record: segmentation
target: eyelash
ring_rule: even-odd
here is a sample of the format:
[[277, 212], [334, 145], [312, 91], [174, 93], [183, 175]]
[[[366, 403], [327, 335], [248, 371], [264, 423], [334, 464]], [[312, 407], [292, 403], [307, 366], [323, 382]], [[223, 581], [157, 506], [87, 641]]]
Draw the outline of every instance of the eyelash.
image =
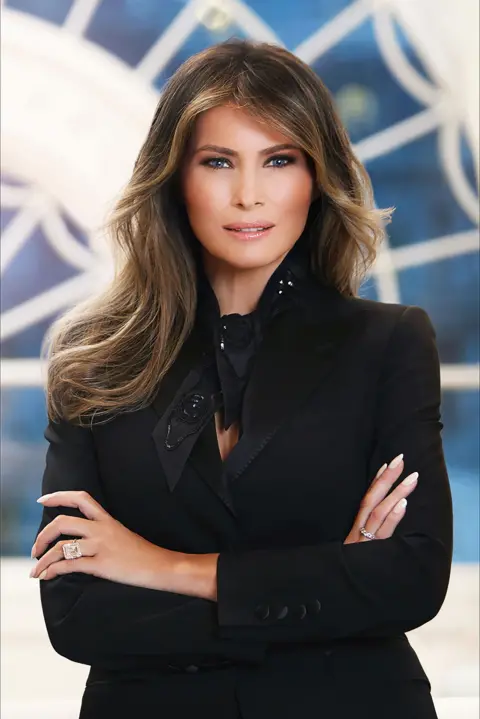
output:
[[[282, 169], [290, 164], [294, 164], [297, 159], [289, 155], [276, 155], [269, 158], [268, 162], [275, 160], [285, 160], [289, 161], [285, 164], [280, 166], [274, 166], [273, 169]], [[211, 169], [216, 170], [225, 169], [222, 167], [215, 167], [209, 164], [211, 162], [217, 162], [224, 161], [229, 162], [228, 158], [222, 157], [211, 157], [204, 160], [199, 164], [209, 167]]]

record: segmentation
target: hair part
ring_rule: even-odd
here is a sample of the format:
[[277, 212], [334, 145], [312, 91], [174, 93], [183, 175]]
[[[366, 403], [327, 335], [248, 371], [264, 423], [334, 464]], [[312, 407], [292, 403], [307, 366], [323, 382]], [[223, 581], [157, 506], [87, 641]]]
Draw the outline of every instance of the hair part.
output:
[[148, 133], [134, 166], [132, 175], [105, 226], [108, 235], [112, 238], [116, 263], [114, 278], [104, 291], [71, 309], [51, 325], [41, 349], [48, 362], [46, 394], [48, 417], [93, 422], [148, 406], [193, 328], [196, 311], [196, 240], [190, 227], [180, 192], [181, 169], [198, 115], [212, 108], [230, 103], [251, 113], [257, 120], [284, 133], [305, 151], [316, 189], [316, 197], [311, 203], [305, 230], [313, 270], [320, 280], [347, 296], [355, 296], [374, 260], [394, 208], [380, 210], [374, 206], [373, 189], [367, 172], [355, 154], [326, 86], [309, 66], [287, 50], [274, 44], [234, 38], [210, 47], [186, 60], [169, 80], [162, 93]]

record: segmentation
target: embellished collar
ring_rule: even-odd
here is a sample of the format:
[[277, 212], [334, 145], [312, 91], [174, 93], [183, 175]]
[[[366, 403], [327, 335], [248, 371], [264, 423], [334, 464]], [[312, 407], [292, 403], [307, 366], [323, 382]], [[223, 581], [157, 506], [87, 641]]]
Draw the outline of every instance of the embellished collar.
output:
[[223, 408], [223, 425], [227, 430], [234, 422], [238, 422], [241, 432], [241, 413], [243, 396], [256, 353], [262, 341], [265, 327], [279, 314], [302, 300], [302, 291], [309, 275], [307, 253], [303, 252], [295, 245], [270, 277], [263, 291], [256, 308], [250, 313], [243, 315], [236, 313], [221, 315], [217, 299], [203, 268], [199, 267], [197, 319], [206, 335], [211, 354], [211, 360], [217, 370], [219, 408]]

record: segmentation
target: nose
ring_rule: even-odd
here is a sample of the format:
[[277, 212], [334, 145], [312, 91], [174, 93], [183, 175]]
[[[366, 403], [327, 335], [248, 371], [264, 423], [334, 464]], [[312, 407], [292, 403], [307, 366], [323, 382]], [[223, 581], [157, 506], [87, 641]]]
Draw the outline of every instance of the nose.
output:
[[247, 209], [258, 204], [263, 204], [262, 192], [258, 176], [254, 169], [245, 168], [236, 172], [232, 192], [232, 204], [237, 207], [241, 207]]

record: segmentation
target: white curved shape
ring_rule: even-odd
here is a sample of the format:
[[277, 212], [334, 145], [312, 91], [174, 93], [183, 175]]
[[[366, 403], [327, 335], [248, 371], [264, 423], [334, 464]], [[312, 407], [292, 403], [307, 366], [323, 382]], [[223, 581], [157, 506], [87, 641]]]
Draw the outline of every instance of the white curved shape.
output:
[[76, 35], [81, 35], [84, 33], [88, 26], [102, 0], [74, 0], [74, 1], [66, 18], [63, 25], [63, 29]]
[[157, 40], [147, 53], [143, 57], [136, 67], [136, 73], [142, 77], [145, 82], [149, 83], [153, 82], [162, 69], [181, 47], [198, 25], [198, 18], [196, 17], [194, 8], [198, 4], [198, 0], [190, 0], [190, 2], [181, 10], [161, 36]]
[[392, 9], [406, 34], [421, 56], [430, 73], [442, 87], [446, 87], [459, 116], [466, 124], [469, 140], [475, 159], [475, 169], [479, 174], [480, 144], [480, 127], [479, 88], [480, 84], [479, 45], [480, 3], [475, 0], [430, 0], [390, 0]]
[[4, 340], [21, 332], [40, 321], [50, 317], [61, 311], [65, 310], [93, 294], [98, 288], [98, 277], [94, 272], [77, 275], [49, 289], [2, 313], [0, 335], [0, 339]]
[[216, 0], [216, 4], [234, 18], [236, 22], [247, 35], [255, 40], [273, 43], [280, 46], [284, 46], [284, 44], [273, 30], [254, 10], [241, 0]]
[[474, 223], [478, 224], [480, 219], [479, 202], [477, 195], [471, 187], [465, 175], [461, 160], [460, 135], [461, 128], [460, 123], [453, 120], [444, 125], [439, 132], [438, 141], [440, 159], [454, 196], [467, 215]]
[[7, 209], [13, 209], [18, 208], [26, 204], [31, 194], [31, 189], [21, 186], [8, 185], [6, 182], [1, 184], [0, 193], [1, 203], [1, 207]]
[[389, 250], [391, 256], [388, 263], [385, 263], [383, 252], [379, 254], [371, 273], [377, 277], [390, 270], [390, 259], [394, 264], [397, 271], [411, 267], [420, 266], [454, 257], [458, 257], [464, 254], [478, 253], [479, 247], [479, 236], [478, 229], [465, 231], [446, 236], [406, 245]]
[[354, 145], [356, 153], [364, 164], [379, 156], [386, 154], [427, 134], [441, 125], [442, 121], [442, 114], [441, 110], [438, 106], [434, 106], [423, 111], [414, 116], [401, 121], [362, 140]]
[[443, 94], [441, 90], [430, 83], [413, 68], [404, 54], [398, 42], [390, 8], [376, 8], [373, 17], [373, 28], [380, 52], [392, 76], [396, 78], [401, 86], [421, 103], [427, 106], [439, 103]]
[[240, 0], [191, 0], [177, 15], [168, 27], [138, 64], [136, 70], [146, 81], [153, 82], [166, 64], [179, 50], [188, 38], [201, 23], [205, 13], [216, 7], [230, 17], [251, 38], [276, 44], [284, 45], [268, 24], [264, 22], [258, 14]]
[[[323, 25], [310, 36], [300, 43], [292, 52], [305, 62], [310, 64], [326, 52], [362, 23], [370, 15], [375, 4], [374, 0], [356, 0]], [[375, 0], [378, 4], [380, 0]]]
[[35, 201], [30, 201], [23, 206], [10, 221], [2, 233], [0, 260], [1, 275], [2, 275], [9, 265], [28, 240], [31, 234], [39, 222], [41, 215], [41, 209]]
[[57, 254], [66, 264], [74, 267], [81, 271], [92, 269], [96, 263], [96, 259], [92, 252], [79, 242], [70, 233], [66, 226], [64, 221], [57, 209], [51, 203], [47, 203], [42, 215], [41, 224], [43, 230], [47, 241]]
[[[66, 210], [76, 224], [87, 232], [93, 231], [104, 222], [106, 213], [130, 175], [136, 155], [145, 137], [157, 104], [158, 95], [152, 87], [142, 83], [135, 70], [96, 45], [35, 17], [6, 8], [2, 12], [2, 168], [7, 172], [43, 189]], [[35, 118], [35, 132], [32, 132], [32, 114]]]

